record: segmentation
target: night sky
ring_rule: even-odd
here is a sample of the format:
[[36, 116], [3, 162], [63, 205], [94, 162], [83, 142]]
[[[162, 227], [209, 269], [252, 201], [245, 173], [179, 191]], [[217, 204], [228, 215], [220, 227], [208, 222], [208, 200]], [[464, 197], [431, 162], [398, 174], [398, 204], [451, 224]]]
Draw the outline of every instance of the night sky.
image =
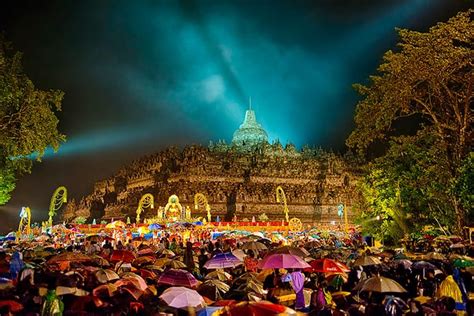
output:
[[279, 139], [282, 143], [291, 142], [300, 147], [307, 144], [343, 152], [345, 139], [353, 127], [353, 116], [358, 97], [350, 85], [356, 82], [364, 82], [375, 70], [386, 50], [395, 48], [397, 40], [395, 26], [425, 31], [432, 25], [474, 5], [472, 0], [392, 0], [237, 1], [30, 1], [9, 0], [0, 2], [0, 28], [18, 51], [23, 51], [25, 71], [38, 87], [64, 90], [63, 111], [59, 113], [60, 129], [69, 138], [57, 153], [48, 152], [41, 164], [35, 164], [32, 174], [21, 178], [10, 202], [0, 210], [3, 220], [0, 224], [0, 233], [16, 228], [20, 206], [31, 206], [34, 220], [46, 219], [51, 193], [60, 185], [67, 186], [70, 197], [78, 198], [91, 192], [94, 181], [110, 176], [122, 165], [145, 154], [156, 152], [170, 145], [206, 144], [211, 140], [225, 139], [229, 143], [233, 132], [241, 122], [250, 96], [259, 121], [267, 131], [271, 140]]

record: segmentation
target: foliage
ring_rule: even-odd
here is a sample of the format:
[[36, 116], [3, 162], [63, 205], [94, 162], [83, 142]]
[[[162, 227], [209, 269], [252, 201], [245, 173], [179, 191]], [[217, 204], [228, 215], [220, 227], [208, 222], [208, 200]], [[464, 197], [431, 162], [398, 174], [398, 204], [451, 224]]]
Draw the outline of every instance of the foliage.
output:
[[86, 218], [82, 216], [80, 216], [76, 217], [73, 221], [73, 223], [78, 224], [85, 224], [87, 222], [87, 218]]
[[[387, 189], [379, 198], [388, 198], [384, 194], [394, 194], [393, 188], [396, 182], [404, 205], [398, 207], [405, 217], [412, 213], [416, 218], [426, 213], [445, 213], [446, 218], [456, 223], [456, 230], [460, 230], [466, 217], [464, 203], [450, 188], [459, 175], [459, 167], [472, 147], [474, 139], [472, 130], [473, 118], [471, 107], [473, 96], [472, 92], [474, 81], [473, 63], [474, 23], [471, 19], [471, 15], [474, 11], [460, 13], [445, 23], [440, 23], [433, 27], [426, 33], [417, 32], [404, 29], [398, 30], [401, 39], [398, 52], [390, 51], [386, 52], [377, 74], [370, 77], [370, 84], [366, 86], [358, 84], [354, 86], [363, 97], [357, 106], [355, 118], [356, 127], [347, 140], [347, 145], [366, 158], [371, 160], [368, 170], [368, 175], [363, 184], [377, 191], [379, 182], [371, 182], [374, 175]], [[376, 204], [369, 202], [374, 197], [373, 192], [364, 191], [369, 206], [376, 208], [388, 204], [393, 207], [389, 200]], [[374, 146], [386, 148], [383, 155], [374, 160], [367, 154], [373, 152]], [[414, 127], [415, 132], [405, 131], [397, 127], [409, 125]], [[378, 178], [379, 170], [383, 170], [382, 177], [384, 181]], [[407, 149], [409, 155], [401, 157]], [[435, 222], [434, 217], [428, 219]]]
[[0, 34], [0, 173], [2, 177], [2, 184], [0, 190], [0, 205], [5, 204], [9, 199], [11, 193], [15, 186], [16, 175], [31, 172], [32, 162], [30, 155], [36, 154], [36, 160], [40, 161], [47, 147], [51, 147], [56, 151], [59, 147], [60, 143], [65, 140], [65, 136], [60, 133], [57, 128], [58, 122], [55, 112], [60, 110], [63, 97], [63, 92], [56, 90], [38, 90], [23, 71], [21, 63], [22, 54], [13, 50], [10, 43]]
[[[420, 131], [417, 135], [400, 137], [392, 141], [388, 150], [385, 155], [370, 162], [367, 166], [367, 172], [359, 183], [362, 198], [357, 206], [360, 211], [360, 222], [366, 231], [386, 240], [392, 237], [396, 239], [412, 231], [419, 231], [426, 225], [435, 224], [445, 227], [450, 225], [454, 220], [450, 191], [449, 172], [445, 169], [438, 170], [437, 166], [447, 163], [442, 161], [442, 150], [437, 143], [438, 138], [428, 131]], [[381, 220], [381, 225], [373, 225], [373, 221], [379, 215]]]
[[5, 167], [4, 168], [0, 168], [0, 205], [6, 204], [8, 201], [10, 197], [10, 193], [14, 190], [16, 180], [14, 172], [11, 168]]
[[263, 213], [258, 216], [258, 220], [261, 222], [265, 222], [269, 220], [269, 217], [265, 214], [267, 213]]
[[469, 156], [464, 160], [460, 168], [459, 172], [459, 176], [453, 187], [454, 193], [458, 196], [460, 200], [463, 205], [464, 209], [468, 210], [467, 216], [469, 222], [474, 222], [474, 158], [474, 152], [470, 152]]

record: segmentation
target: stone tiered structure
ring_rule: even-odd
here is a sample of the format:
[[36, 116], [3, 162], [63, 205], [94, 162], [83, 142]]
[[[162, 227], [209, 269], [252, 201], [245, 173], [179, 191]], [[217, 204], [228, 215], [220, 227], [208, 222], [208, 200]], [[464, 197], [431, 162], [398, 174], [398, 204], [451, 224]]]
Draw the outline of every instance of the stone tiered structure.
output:
[[[156, 206], [164, 206], [172, 193], [178, 195], [183, 206], [190, 206], [193, 211], [193, 216], [205, 216], [205, 210], [194, 211], [194, 195], [199, 192], [204, 194], [210, 203], [213, 220], [218, 214], [222, 220], [232, 220], [236, 215], [238, 220], [251, 219], [264, 213], [272, 220], [284, 219], [283, 208], [276, 201], [275, 190], [278, 185], [282, 186], [287, 196], [290, 218], [297, 217], [307, 223], [317, 223], [342, 222], [338, 214], [338, 205], [343, 204], [349, 218], [353, 218], [352, 205], [357, 193], [355, 186], [356, 171], [350, 168], [345, 158], [319, 149], [306, 147], [299, 151], [291, 143], [284, 146], [278, 142], [269, 145], [267, 134], [257, 121], [253, 110], [247, 110], [243, 124], [235, 133], [231, 144], [220, 141], [207, 147], [196, 145], [186, 147], [182, 150], [172, 147], [153, 155], [144, 157], [119, 170], [115, 175], [108, 179], [96, 183], [93, 192], [78, 202], [73, 201], [69, 203], [63, 216], [66, 221], [79, 216], [94, 218], [135, 218], [135, 212], [140, 197], [146, 193], [154, 194]], [[154, 216], [157, 208], [153, 210], [146, 210], [142, 218]]]

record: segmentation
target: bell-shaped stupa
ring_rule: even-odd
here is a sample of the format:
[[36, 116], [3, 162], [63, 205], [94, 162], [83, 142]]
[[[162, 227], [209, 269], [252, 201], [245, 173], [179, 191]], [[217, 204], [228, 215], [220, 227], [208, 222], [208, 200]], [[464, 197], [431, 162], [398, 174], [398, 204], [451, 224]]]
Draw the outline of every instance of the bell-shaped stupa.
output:
[[244, 121], [237, 130], [233, 134], [232, 144], [241, 147], [253, 147], [260, 144], [264, 143], [268, 143], [268, 136], [266, 132], [258, 122], [257, 123], [255, 112], [251, 108], [251, 103], [249, 108], [246, 112]]

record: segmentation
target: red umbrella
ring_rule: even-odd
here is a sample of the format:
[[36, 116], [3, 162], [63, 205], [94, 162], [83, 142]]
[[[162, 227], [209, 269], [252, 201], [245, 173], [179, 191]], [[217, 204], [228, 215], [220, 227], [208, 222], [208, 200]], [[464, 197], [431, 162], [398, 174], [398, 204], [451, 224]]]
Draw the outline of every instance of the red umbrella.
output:
[[19, 312], [23, 309], [23, 305], [13, 300], [4, 300], [0, 301], [0, 308], [4, 307], [8, 307], [9, 311], [13, 313], [15, 313]]
[[237, 316], [248, 315], [258, 316], [289, 315], [297, 313], [287, 307], [282, 305], [276, 304], [266, 301], [262, 301], [258, 302], [242, 302], [228, 307], [223, 310], [219, 315], [232, 316]]
[[136, 258], [134, 253], [130, 251], [122, 250], [114, 250], [110, 258], [110, 262], [117, 262], [121, 261], [129, 263], [133, 262], [135, 259]]
[[192, 288], [197, 286], [198, 282], [196, 278], [190, 273], [184, 270], [174, 269], [170, 269], [159, 276], [157, 283], [162, 284], [174, 286], [181, 286], [188, 287]]
[[325, 259], [317, 259], [310, 262], [311, 269], [307, 269], [315, 272], [328, 273], [342, 273], [349, 272], [350, 270], [347, 266], [341, 263], [331, 259], [323, 258]]

